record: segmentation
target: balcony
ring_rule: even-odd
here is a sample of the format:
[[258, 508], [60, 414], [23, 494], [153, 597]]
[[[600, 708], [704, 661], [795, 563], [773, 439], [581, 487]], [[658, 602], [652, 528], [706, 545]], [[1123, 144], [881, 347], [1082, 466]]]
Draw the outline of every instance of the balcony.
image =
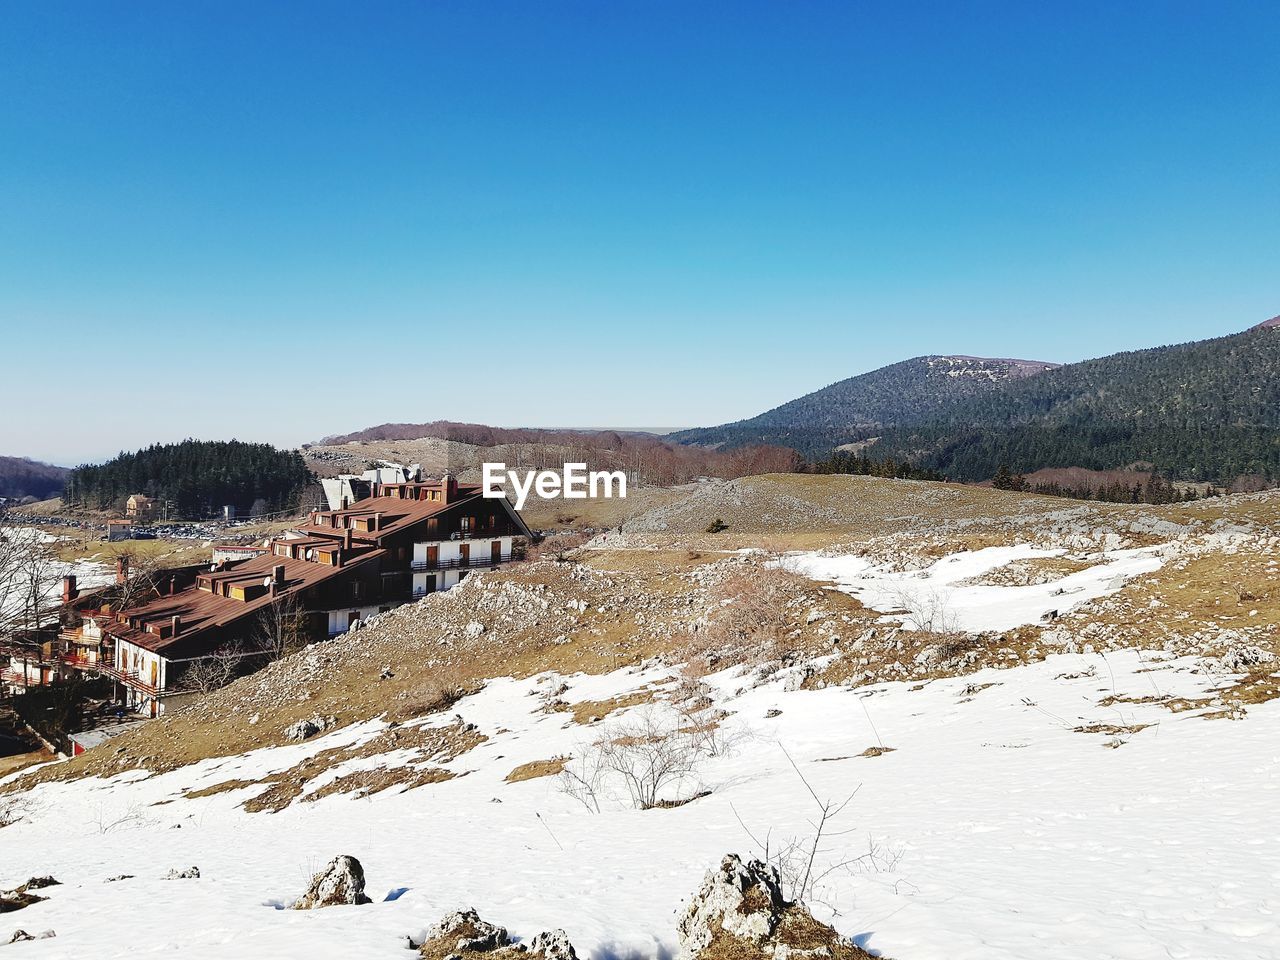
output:
[[96, 654], [90, 655], [69, 651], [60, 655], [61, 664], [82, 670], [98, 671], [103, 668], [104, 663]]
[[32, 676], [26, 676], [21, 672], [9, 669], [0, 670], [0, 685], [24, 688], [44, 685], [44, 681], [40, 675]]
[[498, 563], [508, 562], [512, 559], [511, 555], [499, 558], [496, 562], [489, 554], [467, 558], [457, 558], [437, 560], [433, 563], [429, 561], [415, 561], [410, 565], [414, 571], [442, 570], [461, 568], [470, 568], [494, 566]]
[[103, 663], [97, 668], [104, 675], [112, 678], [135, 690], [154, 696], [163, 693], [162, 689], [157, 687], [142, 679], [140, 675], [135, 672], [127, 672], [108, 664]]

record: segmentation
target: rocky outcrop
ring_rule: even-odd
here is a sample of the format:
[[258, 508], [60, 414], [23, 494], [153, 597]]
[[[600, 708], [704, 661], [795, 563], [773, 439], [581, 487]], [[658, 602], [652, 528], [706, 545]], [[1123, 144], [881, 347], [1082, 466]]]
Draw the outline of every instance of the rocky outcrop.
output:
[[533, 938], [529, 945], [529, 952], [534, 955], [543, 957], [547, 960], [577, 960], [577, 954], [564, 929], [557, 929], [547, 932], [540, 933]]
[[294, 905], [294, 909], [313, 909], [341, 905], [360, 905], [372, 902], [365, 894], [365, 878], [362, 866], [356, 858], [342, 854], [330, 862], [325, 869], [315, 875], [306, 893]]
[[47, 930], [37, 935], [33, 935], [22, 929], [16, 930], [8, 941], [9, 944], [17, 943], [19, 942], [53, 938], [57, 934], [52, 930]]
[[47, 899], [31, 892], [31, 891], [59, 885], [59, 881], [50, 876], [33, 877], [15, 889], [6, 891], [0, 891], [0, 913], [13, 912]]
[[176, 868], [170, 869], [163, 878], [167, 880], [186, 879], [198, 879], [200, 875], [199, 867], [193, 866], [184, 870], [179, 870]]
[[738, 855], [726, 855], [718, 869], [710, 871], [678, 920], [677, 931], [680, 947], [678, 960], [708, 960], [731, 957], [735, 960], [799, 960], [803, 958], [823, 958], [827, 960], [867, 960], [869, 955], [841, 937], [833, 928], [816, 920], [803, 905], [788, 901], [783, 894], [777, 869], [758, 860], [744, 863]]
[[725, 857], [717, 870], [709, 871], [678, 921], [677, 932], [681, 947], [680, 960], [690, 960], [710, 945], [720, 931], [751, 942], [760, 942], [772, 935], [787, 904], [782, 894], [778, 870], [756, 859], [744, 864], [740, 857], [731, 854]]
[[16, 892], [23, 893], [33, 890], [42, 889], [59, 885], [61, 883], [50, 875], [31, 877], [27, 882], [18, 887]]
[[427, 960], [456, 960], [470, 954], [484, 954], [487, 960], [537, 960], [576, 960], [577, 955], [565, 932], [559, 929], [537, 934], [528, 945], [512, 943], [506, 929], [481, 919], [475, 910], [469, 908], [448, 914], [429, 929], [426, 941], [417, 946], [421, 956]]
[[299, 720], [285, 728], [284, 735], [289, 741], [304, 741], [336, 725], [336, 717], [322, 717], [317, 715], [307, 719]]
[[446, 915], [428, 931], [428, 942], [445, 942], [451, 944], [451, 952], [491, 952], [508, 945], [510, 942], [507, 929], [482, 920], [474, 909], [466, 909]]

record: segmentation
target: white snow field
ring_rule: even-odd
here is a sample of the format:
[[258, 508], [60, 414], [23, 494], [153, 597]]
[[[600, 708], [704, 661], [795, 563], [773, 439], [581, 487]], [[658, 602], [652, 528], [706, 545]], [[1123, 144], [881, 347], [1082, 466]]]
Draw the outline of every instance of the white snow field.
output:
[[[54, 601], [61, 592], [61, 579], [68, 575], [76, 576], [79, 589], [84, 590], [106, 585], [114, 580], [115, 571], [105, 563], [91, 560], [79, 560], [67, 562], [41, 556], [30, 566], [18, 563], [0, 575], [0, 616], [15, 615], [26, 607], [32, 607], [38, 603], [32, 592], [38, 592], [43, 601]], [[60, 538], [33, 527], [14, 527], [0, 531], [1, 536], [17, 541], [47, 544], [57, 542]], [[33, 585], [38, 585], [38, 590], [33, 590]]]
[[[1099, 706], [1104, 697], [1194, 696], [1219, 683], [1198, 661], [1128, 651], [1114, 654], [1056, 655], [1041, 663], [934, 682], [788, 691], [785, 674], [760, 685], [736, 670], [709, 678], [726, 719], [727, 755], [708, 759], [683, 793], [704, 785], [711, 795], [677, 808], [640, 811], [608, 798], [597, 815], [560, 791], [555, 777], [504, 783], [517, 764], [577, 751], [627, 713], [584, 727], [562, 712], [543, 712], [539, 679], [496, 679], [455, 708], [490, 739], [448, 765], [466, 776], [405, 792], [298, 802], [282, 812], [248, 814], [236, 806], [263, 786], [185, 800], [182, 791], [281, 770], [325, 748], [367, 738], [383, 726], [375, 720], [294, 745], [205, 762], [156, 777], [137, 771], [113, 779], [47, 784], [29, 793], [30, 817], [0, 831], [0, 890], [45, 873], [59, 879], [47, 901], [0, 917], [1, 944], [16, 927], [57, 937], [0, 947], [5, 958], [396, 958], [444, 912], [467, 905], [525, 939], [545, 928], [564, 927], [582, 955], [607, 960], [672, 957], [677, 908], [725, 852], [757, 853], [739, 821], [774, 840], [808, 833], [814, 806], [784, 747], [822, 798], [843, 798], [860, 786], [822, 860], [833, 863], [878, 846], [877, 863], [833, 873], [822, 885], [813, 910], [869, 950], [898, 960], [1269, 959], [1280, 954], [1280, 703], [1251, 706], [1244, 720], [1202, 719], [1197, 711], [1174, 713], [1152, 702]], [[285, 910], [328, 859], [345, 852], [363, 861], [374, 904], [309, 911]], [[569, 701], [602, 698], [669, 679], [658, 669], [567, 678]], [[1154, 724], [1136, 733], [1081, 733], [1073, 727]], [[163, 880], [168, 869], [195, 866], [200, 879]], [[401, 751], [358, 764], [406, 762]], [[872, 758], [859, 753], [881, 744], [894, 750]]]
[[1065, 556], [1063, 549], [1041, 549], [1024, 544], [987, 548], [945, 556], [921, 571], [893, 571], [859, 556], [806, 553], [791, 554], [778, 563], [785, 568], [816, 580], [832, 580], [837, 588], [858, 598], [864, 605], [887, 614], [886, 619], [902, 623], [907, 629], [958, 630], [974, 632], [1003, 631], [1038, 622], [1051, 611], [1063, 613], [1085, 602], [1118, 591], [1130, 578], [1160, 569], [1163, 547], [1116, 550], [1089, 555], [1083, 558], [1093, 566], [1046, 583], [1021, 586], [983, 585], [960, 585], [961, 581], [980, 576], [1019, 560]]

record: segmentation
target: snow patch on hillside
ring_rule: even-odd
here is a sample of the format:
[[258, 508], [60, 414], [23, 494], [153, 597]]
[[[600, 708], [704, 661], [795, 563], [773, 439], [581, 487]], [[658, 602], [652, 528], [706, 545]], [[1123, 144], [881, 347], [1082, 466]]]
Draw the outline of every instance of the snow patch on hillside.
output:
[[885, 621], [899, 622], [908, 629], [944, 631], [1003, 631], [1042, 621], [1050, 612], [1064, 613], [1088, 601], [1116, 592], [1131, 578], [1158, 570], [1164, 562], [1162, 547], [1106, 551], [1086, 557], [1093, 565], [1050, 582], [1022, 586], [962, 585], [962, 581], [977, 578], [1019, 560], [1063, 557], [1067, 551], [1022, 544], [969, 551], [943, 557], [922, 570], [896, 570], [856, 555], [828, 555], [818, 552], [791, 554], [777, 562], [781, 567], [817, 580], [833, 581], [837, 589], [857, 597], [864, 605], [886, 614]]

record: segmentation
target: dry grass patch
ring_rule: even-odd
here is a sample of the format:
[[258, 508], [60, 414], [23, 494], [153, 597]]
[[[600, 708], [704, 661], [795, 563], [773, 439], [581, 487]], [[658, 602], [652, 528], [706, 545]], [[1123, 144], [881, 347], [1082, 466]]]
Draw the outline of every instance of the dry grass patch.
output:
[[505, 781], [509, 783], [520, 782], [550, 776], [555, 776], [561, 773], [571, 758], [564, 756], [549, 759], [532, 761], [520, 765], [515, 768], [505, 777]]
[[[341, 793], [353, 793], [363, 796], [397, 786], [408, 789], [453, 778], [457, 773], [430, 764], [448, 763], [488, 739], [469, 725], [455, 723], [445, 727], [405, 726], [391, 727], [361, 744], [326, 749], [301, 761], [290, 769], [261, 780], [269, 788], [241, 804], [247, 812], [280, 812], [301, 796], [306, 802]], [[310, 794], [303, 796], [311, 782], [340, 764], [402, 750], [415, 750], [418, 756], [411, 762], [400, 762], [394, 766], [370, 767], [344, 774]]]
[[643, 689], [604, 700], [584, 701], [567, 705], [566, 711], [572, 714], [573, 722], [579, 724], [587, 724], [599, 722], [614, 712], [631, 707], [653, 702], [656, 696], [653, 689]]

